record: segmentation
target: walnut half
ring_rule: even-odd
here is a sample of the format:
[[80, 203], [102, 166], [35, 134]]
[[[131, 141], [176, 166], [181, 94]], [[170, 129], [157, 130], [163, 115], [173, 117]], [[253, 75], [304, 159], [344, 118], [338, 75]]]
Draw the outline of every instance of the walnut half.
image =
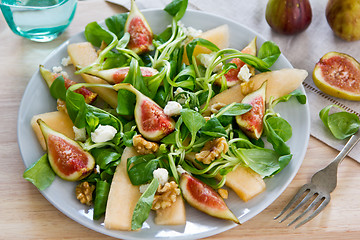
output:
[[87, 182], [86, 181], [77, 185], [75, 190], [76, 196], [77, 199], [83, 204], [85, 204], [89, 206], [92, 204], [92, 194], [95, 188], [95, 185], [91, 185]]
[[159, 146], [157, 143], [145, 140], [141, 135], [137, 135], [133, 137], [133, 145], [135, 149], [138, 153], [142, 155], [151, 154], [157, 152], [159, 148]]
[[196, 160], [197, 160], [205, 164], [209, 164], [213, 161], [217, 159], [221, 156], [221, 153], [226, 153], [228, 150], [228, 145], [226, 140], [225, 137], [220, 137], [222, 138], [217, 138], [207, 142], [204, 146], [200, 152], [195, 155]]
[[163, 209], [171, 206], [176, 200], [178, 195], [180, 195], [180, 189], [179, 189], [177, 184], [175, 181], [171, 181], [164, 184], [164, 186], [160, 185], [159, 186], [156, 193], [155, 194], [152, 206], [153, 211], [154, 210]]

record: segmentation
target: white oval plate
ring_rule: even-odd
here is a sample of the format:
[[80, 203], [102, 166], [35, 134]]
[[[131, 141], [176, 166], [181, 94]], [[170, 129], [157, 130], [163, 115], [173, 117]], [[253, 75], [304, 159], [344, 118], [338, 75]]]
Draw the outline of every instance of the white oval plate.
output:
[[[196, 239], [214, 235], [227, 230], [237, 225], [231, 222], [214, 218], [188, 206], [186, 207], [187, 221], [185, 226], [162, 226], [154, 224], [153, 215], [145, 222], [141, 231], [134, 232], [112, 231], [104, 228], [103, 219], [96, 221], [92, 220], [92, 208], [88, 208], [77, 200], [74, 193], [75, 183], [65, 181], [57, 177], [49, 188], [41, 192], [53, 205], [66, 215], [81, 224], [96, 231], [113, 237], [125, 239], [153, 239], [163, 238], [186, 239]], [[242, 223], [250, 219], [259, 213], [272, 203], [285, 189], [295, 176], [304, 158], [309, 138], [310, 121], [308, 104], [302, 105], [292, 99], [289, 103], [277, 105], [277, 110], [293, 126], [293, 136], [288, 142], [294, 157], [287, 167], [281, 172], [272, 178], [266, 180], [267, 190], [245, 204], [235, 194], [230, 191], [229, 199], [226, 201], [229, 207]], [[38, 70], [31, 79], [26, 89], [20, 105], [18, 120], [18, 141], [21, 153], [25, 166], [28, 167], [44, 154], [30, 125], [31, 118], [35, 115], [56, 110], [56, 102], [51, 96], [47, 87]], [[191, 26], [197, 29], [207, 30], [223, 24], [228, 24], [230, 31], [230, 46], [237, 49], [243, 49], [256, 35], [259, 47], [265, 40], [255, 32], [233, 21], [207, 13], [188, 10], [184, 17], [181, 21], [187, 26]], [[56, 49], [49, 55], [43, 64], [50, 69], [54, 66], [59, 66], [63, 57], [67, 57], [67, 44], [86, 41], [82, 32], [71, 38]], [[155, 34], [162, 32], [171, 22], [169, 15], [162, 10], [143, 10], [144, 14]], [[282, 54], [271, 69], [293, 68]], [[68, 72], [73, 72], [70, 66]], [[302, 85], [300, 89], [304, 92]]]

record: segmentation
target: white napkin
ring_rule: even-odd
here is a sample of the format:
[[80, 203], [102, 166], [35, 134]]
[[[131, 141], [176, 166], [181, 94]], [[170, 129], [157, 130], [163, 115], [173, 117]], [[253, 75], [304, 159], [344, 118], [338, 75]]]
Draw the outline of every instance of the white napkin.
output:
[[[233, 20], [257, 32], [265, 38], [274, 41], [280, 48], [282, 52], [295, 68], [300, 68], [308, 71], [309, 75], [303, 84], [305, 88], [310, 106], [311, 118], [311, 135], [337, 150], [341, 150], [346, 142], [346, 140], [336, 140], [324, 126], [319, 117], [320, 110], [326, 106], [333, 104], [339, 105], [348, 111], [355, 113], [360, 117], [360, 102], [349, 101], [336, 98], [327, 95], [320, 92], [313, 82], [312, 77], [312, 72], [315, 65], [324, 54], [331, 51], [336, 51], [346, 53], [352, 56], [356, 59], [360, 60], [360, 41], [352, 42], [347, 42], [335, 36], [328, 24], [325, 15], [325, 11], [327, 0], [314, 0], [310, 1], [312, 8], [313, 17], [312, 22], [308, 28], [303, 32], [299, 34], [290, 36], [278, 34], [271, 30], [265, 19], [265, 12], [267, 1], [263, 0], [229, 0], [225, 1], [219, 0], [190, 0], [187, 8], [210, 12]], [[162, 8], [171, 1], [168, 0], [136, 0], [137, 5], [141, 8]], [[348, 155], [360, 163], [360, 146], [356, 146]], [[130, 7], [130, 0], [106, 0], [113, 2]]]

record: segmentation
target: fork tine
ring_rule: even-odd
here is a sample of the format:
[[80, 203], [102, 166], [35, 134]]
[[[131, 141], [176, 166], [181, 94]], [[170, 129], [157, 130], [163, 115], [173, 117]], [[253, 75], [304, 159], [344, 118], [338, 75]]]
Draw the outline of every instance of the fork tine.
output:
[[296, 224], [295, 229], [303, 225], [314, 218], [315, 217], [320, 213], [323, 209], [330, 201], [330, 196], [326, 197], [325, 198], [325, 199], [317, 209], [307, 218], [301, 222], [297, 225]]
[[282, 215], [289, 209], [292, 204], [298, 200], [300, 196], [302, 196], [304, 192], [308, 189], [309, 185], [310, 184], [306, 184], [302, 186], [302, 187], [290, 201], [285, 207], [274, 219], [275, 220], [277, 219]]
[[289, 226], [291, 225], [301, 218], [318, 203], [320, 202], [320, 200], [324, 198], [324, 196], [319, 194], [308, 207], [291, 222], [286, 226]]
[[294, 214], [297, 210], [303, 206], [314, 194], [314, 193], [310, 188], [310, 190], [307, 194], [295, 208], [290, 212], [281, 220], [279, 221], [280, 223], [284, 221]]

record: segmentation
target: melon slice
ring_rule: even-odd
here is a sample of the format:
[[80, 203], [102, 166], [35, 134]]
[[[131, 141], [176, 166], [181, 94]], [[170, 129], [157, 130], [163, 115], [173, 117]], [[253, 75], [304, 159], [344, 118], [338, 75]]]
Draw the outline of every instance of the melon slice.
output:
[[[96, 61], [98, 56], [94, 47], [88, 42], [81, 43], [76, 43], [68, 45], [68, 53], [74, 66], [79, 66], [84, 67], [89, 65]], [[112, 89], [103, 88], [99, 87], [93, 87], [92, 90], [98, 94], [102, 99], [112, 107], [115, 108], [117, 107], [117, 92]], [[105, 80], [92, 76], [85, 74], [81, 74], [81, 75], [85, 82], [89, 83], [102, 84], [109, 84]]]
[[46, 151], [46, 144], [43, 135], [37, 122], [38, 119], [42, 119], [49, 127], [55, 131], [59, 132], [72, 139], [74, 139], [75, 135], [73, 129], [73, 123], [67, 113], [60, 111], [54, 111], [33, 116], [31, 120], [31, 125], [33, 129], [40, 144], [44, 151]]
[[186, 222], [186, 218], [184, 201], [181, 195], [178, 195], [176, 201], [171, 206], [164, 209], [162, 209], [156, 210], [156, 215], [154, 220], [156, 224], [161, 225], [184, 225]]
[[250, 78], [248, 82], [236, 85], [218, 94], [211, 99], [209, 103], [209, 106], [203, 114], [204, 116], [210, 115], [210, 108], [213, 104], [220, 103], [227, 105], [234, 102], [241, 102], [244, 97], [248, 94], [260, 88], [263, 83], [267, 80], [266, 97], [266, 102], [268, 103], [271, 96], [272, 96], [276, 99], [290, 93], [299, 87], [306, 78], [308, 74], [306, 70], [298, 69], [283, 69], [274, 71], [261, 73], [254, 76]]
[[[223, 49], [229, 47], [229, 29], [228, 25], [222, 25], [204, 32], [199, 36], [196, 38], [202, 38], [207, 40], [213, 43], [221, 49]], [[201, 46], [196, 46], [192, 55], [196, 57], [199, 54], [207, 54], [211, 53], [211, 50]], [[184, 52], [183, 61], [185, 64], [189, 65], [189, 62], [187, 57], [186, 52]]]
[[120, 164], [117, 166], [111, 185], [106, 209], [105, 218], [104, 222], [107, 229], [116, 230], [121, 230], [130, 231], [133, 212], [138, 201], [141, 195], [140, 191], [138, 186], [133, 186], [128, 176], [126, 167], [128, 158], [138, 155], [134, 148], [126, 147], [122, 155]]
[[253, 198], [265, 190], [266, 185], [262, 177], [251, 169], [247, 167], [242, 166], [238, 166], [236, 169], [226, 175], [226, 181], [225, 185], [232, 189], [243, 201], [247, 201]]

